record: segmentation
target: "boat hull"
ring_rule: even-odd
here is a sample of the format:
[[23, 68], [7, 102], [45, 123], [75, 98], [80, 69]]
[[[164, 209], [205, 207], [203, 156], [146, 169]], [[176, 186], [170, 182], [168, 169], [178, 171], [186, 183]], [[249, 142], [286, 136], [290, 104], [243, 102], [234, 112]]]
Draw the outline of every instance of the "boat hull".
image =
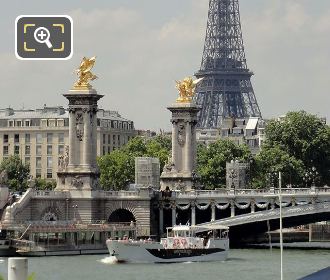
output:
[[114, 240], [108, 240], [107, 245], [110, 255], [116, 257], [119, 262], [147, 263], [151, 262], [156, 263], [190, 262], [198, 262], [221, 261], [226, 260], [228, 255], [228, 244], [223, 243], [223, 246], [214, 248], [192, 249], [166, 249], [159, 243], [152, 242], [148, 243], [138, 242], [126, 242]]

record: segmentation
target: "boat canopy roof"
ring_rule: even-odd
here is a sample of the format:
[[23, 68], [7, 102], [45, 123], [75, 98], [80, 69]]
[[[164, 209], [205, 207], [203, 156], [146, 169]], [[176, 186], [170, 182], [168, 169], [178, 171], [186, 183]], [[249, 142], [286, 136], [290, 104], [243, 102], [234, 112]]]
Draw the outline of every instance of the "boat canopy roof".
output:
[[196, 225], [192, 226], [184, 225], [179, 225], [171, 227], [168, 227], [168, 229], [172, 229], [172, 231], [188, 231], [197, 230], [201, 231], [212, 230], [219, 230], [217, 229], [224, 230], [228, 230], [229, 228], [228, 226], [220, 225], [212, 224], [214, 225]]

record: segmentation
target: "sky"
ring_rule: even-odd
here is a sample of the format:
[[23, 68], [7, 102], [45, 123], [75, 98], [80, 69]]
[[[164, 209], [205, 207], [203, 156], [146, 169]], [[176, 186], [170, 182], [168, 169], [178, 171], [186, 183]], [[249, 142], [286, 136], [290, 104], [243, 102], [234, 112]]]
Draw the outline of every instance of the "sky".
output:
[[[194, 74], [200, 67], [205, 36], [209, 0], [92, 0], [50, 1], [40, 0], [20, 1], [16, 0], [6, 1], [2, 0], [0, 14], [0, 32], [3, 36], [0, 40], [0, 108], [31, 109], [57, 105], [67, 107], [67, 101], [63, 96], [72, 86], [76, 79], [74, 72], [83, 56], [98, 56], [93, 72], [100, 78], [92, 83], [95, 89], [104, 96], [99, 103], [100, 108], [118, 111], [123, 117], [133, 120], [137, 129], [170, 130], [170, 112], [165, 108], [174, 102], [177, 96], [175, 81]], [[263, 118], [277, 117], [293, 110], [302, 110], [330, 119], [330, 94], [330, 0], [240, 0], [241, 21], [248, 67], [255, 74], [251, 79]], [[66, 61], [21, 61], [16, 58], [14, 52], [14, 30], [16, 16], [31, 14], [65, 14], [73, 17], [74, 31], [73, 35], [74, 49], [73, 57]]]

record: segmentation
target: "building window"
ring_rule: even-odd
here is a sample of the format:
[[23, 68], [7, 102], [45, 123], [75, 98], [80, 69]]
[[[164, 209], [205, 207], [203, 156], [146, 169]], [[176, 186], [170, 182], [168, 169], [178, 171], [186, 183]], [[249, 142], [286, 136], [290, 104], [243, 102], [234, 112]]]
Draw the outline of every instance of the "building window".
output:
[[30, 151], [31, 153], [30, 149], [30, 145], [26, 145], [25, 148], [25, 155], [30, 155]]
[[112, 152], [111, 151], [111, 149], [109, 145], [108, 147], [108, 153]]
[[118, 145], [120, 145], [120, 135], [118, 135]]
[[39, 168], [41, 168], [41, 162], [42, 164], [41, 159], [41, 157], [36, 157], [36, 166], [37, 170]]
[[36, 148], [36, 155], [41, 155], [42, 153], [42, 146], [41, 145], [37, 145]]
[[52, 169], [53, 165], [53, 162], [52, 157], [47, 157], [47, 169]]
[[60, 127], [64, 127], [64, 120], [63, 119], [59, 119], [58, 121], [57, 119], [57, 126]]
[[106, 151], [106, 147], [104, 145], [102, 148], [102, 155], [105, 155]]
[[56, 125], [56, 120], [54, 119], [50, 119], [52, 120], [48, 120], [48, 126], [51, 127], [55, 127]]
[[58, 142], [60, 143], [64, 143], [64, 133], [59, 133], [58, 136]]
[[16, 121], [16, 125], [17, 127], [21, 127], [22, 125], [22, 121]]
[[47, 127], [48, 125], [48, 120], [44, 119], [42, 119], [41, 122], [41, 126], [43, 127]]
[[15, 145], [14, 148], [14, 154], [19, 154], [20, 148], [18, 145]]
[[8, 143], [8, 138], [9, 140], [8, 134], [4, 134], [3, 137], [3, 141], [4, 143]]
[[13, 127], [14, 125], [14, 121], [10, 120], [12, 121], [9, 121], [9, 127]]
[[112, 144], [111, 143], [111, 135], [108, 135], [108, 145]]
[[53, 178], [52, 173], [52, 169], [47, 169], [47, 177], [48, 179], [52, 179]]
[[36, 178], [41, 178], [41, 169], [36, 169]]
[[113, 135], [113, 145], [115, 145], [116, 139], [116, 135]]
[[30, 121], [29, 120], [25, 120], [25, 127], [29, 127], [30, 125]]
[[30, 157], [25, 157], [25, 164], [29, 166], [30, 166]]
[[58, 153], [59, 155], [64, 154], [64, 145], [59, 145], [58, 148]]
[[49, 144], [53, 142], [53, 133], [47, 133], [47, 143]]
[[25, 143], [30, 143], [30, 134], [25, 134]]
[[103, 134], [103, 144], [106, 144], [106, 136], [107, 135]]
[[47, 145], [47, 155], [52, 155], [52, 145]]
[[14, 143], [19, 143], [19, 134], [15, 134], [14, 137]]
[[37, 133], [36, 136], [36, 142], [37, 144], [41, 144], [42, 142], [42, 134], [41, 133]]
[[3, 146], [3, 155], [8, 155], [9, 152], [8, 147], [9, 146]]

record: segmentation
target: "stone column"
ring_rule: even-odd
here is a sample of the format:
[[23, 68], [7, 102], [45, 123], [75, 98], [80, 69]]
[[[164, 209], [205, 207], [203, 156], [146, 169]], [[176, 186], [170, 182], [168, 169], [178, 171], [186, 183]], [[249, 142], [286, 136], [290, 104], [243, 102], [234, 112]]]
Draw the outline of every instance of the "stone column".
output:
[[176, 149], [178, 133], [178, 128], [177, 123], [176, 121], [172, 121], [172, 161], [175, 165], [175, 168], [177, 168], [177, 149]]
[[215, 205], [213, 204], [211, 204], [211, 212], [212, 210], [211, 215], [211, 222], [214, 221], [215, 221], [216, 217], [215, 213], [216, 215], [215, 210]]
[[83, 150], [83, 165], [84, 165], [88, 168], [90, 168], [91, 148], [91, 145], [92, 143], [90, 135], [91, 135], [91, 129], [89, 112], [88, 112], [87, 108], [84, 108], [83, 113], [84, 111], [84, 125]]
[[163, 209], [163, 205], [159, 205], [159, 235], [161, 236], [163, 233], [163, 216], [164, 218]]
[[69, 165], [74, 165], [75, 163], [74, 156], [75, 138], [75, 131], [76, 127], [75, 122], [75, 110], [73, 109], [69, 109]]
[[231, 210], [231, 217], [235, 217], [235, 204], [232, 200], [230, 204]]
[[196, 225], [196, 207], [195, 205], [191, 205], [191, 225], [194, 225], [192, 226]]
[[172, 226], [175, 226], [176, 224], [176, 206], [174, 203], [172, 206]]
[[185, 166], [184, 164], [185, 171], [189, 172], [190, 174], [192, 171], [192, 167], [191, 169], [192, 163], [192, 142], [191, 128], [191, 124], [188, 120], [186, 123], [185, 131], [186, 130], [185, 153]]

